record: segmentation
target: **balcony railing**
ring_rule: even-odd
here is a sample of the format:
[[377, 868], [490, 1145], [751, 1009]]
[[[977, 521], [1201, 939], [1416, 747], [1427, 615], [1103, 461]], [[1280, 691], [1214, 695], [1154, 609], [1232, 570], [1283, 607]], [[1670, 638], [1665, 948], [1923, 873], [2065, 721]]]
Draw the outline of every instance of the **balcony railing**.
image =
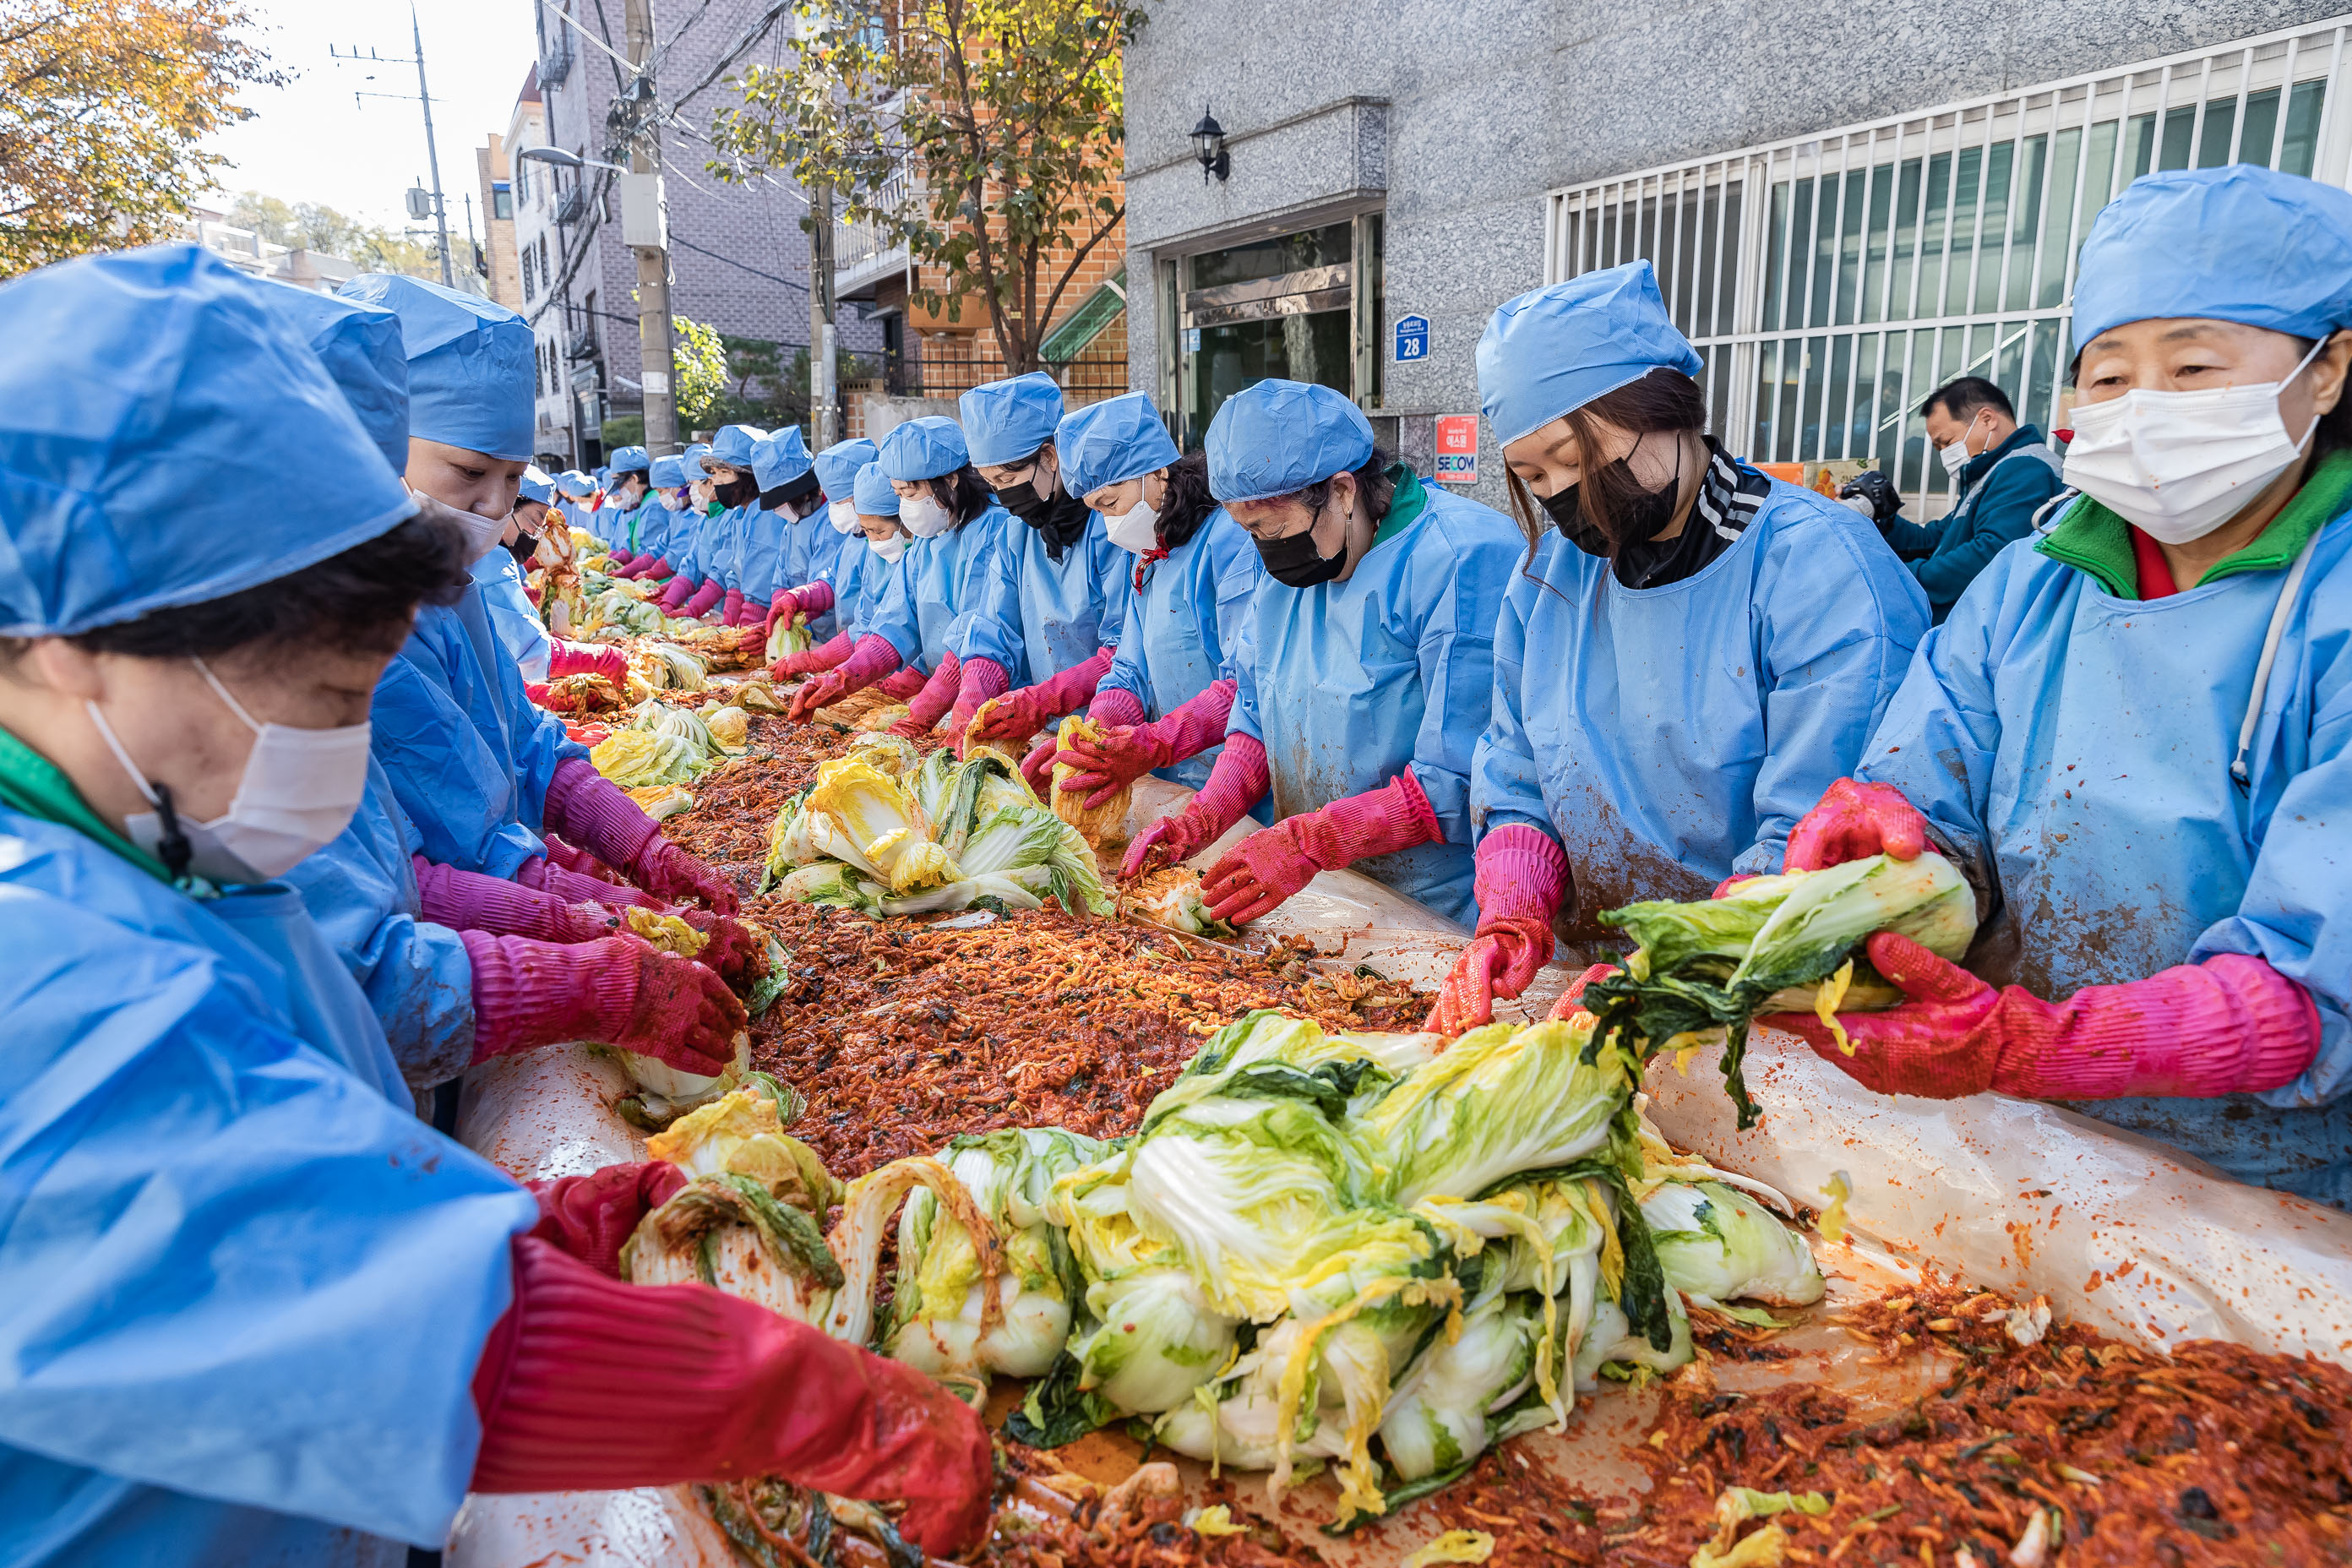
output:
[[[837, 223], [835, 237], [835, 266], [842, 289], [855, 289], [872, 279], [861, 274], [903, 264], [904, 247], [887, 237], [879, 226], [867, 223]], [[924, 186], [902, 169], [880, 187], [872, 205], [893, 213], [906, 213], [924, 200]]]
[[584, 188], [575, 184], [565, 187], [559, 195], [556, 205], [555, 218], [559, 224], [568, 225], [577, 222], [585, 212], [587, 203]]

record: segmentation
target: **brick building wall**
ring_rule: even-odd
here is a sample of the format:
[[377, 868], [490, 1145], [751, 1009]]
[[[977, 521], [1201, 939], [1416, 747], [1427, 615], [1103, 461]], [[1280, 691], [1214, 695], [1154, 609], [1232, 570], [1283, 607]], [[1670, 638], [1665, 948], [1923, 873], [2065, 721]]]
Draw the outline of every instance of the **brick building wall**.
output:
[[493, 132], [485, 145], [476, 149], [478, 201], [484, 222], [484, 250], [489, 271], [482, 284], [492, 300], [511, 309], [520, 307], [520, 297], [515, 228], [512, 216], [510, 172], [506, 137]]

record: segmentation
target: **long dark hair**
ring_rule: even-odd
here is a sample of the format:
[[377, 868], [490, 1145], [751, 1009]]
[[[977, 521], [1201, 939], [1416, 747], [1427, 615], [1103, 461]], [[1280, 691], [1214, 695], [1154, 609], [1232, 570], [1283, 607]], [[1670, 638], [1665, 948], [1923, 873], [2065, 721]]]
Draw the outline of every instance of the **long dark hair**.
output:
[[[1639, 436], [1655, 433], [1681, 435], [1703, 432], [1708, 420], [1704, 396], [1696, 382], [1681, 372], [1655, 366], [1643, 376], [1564, 414], [1583, 457], [1582, 477], [1578, 487], [1581, 515], [1608, 539], [1612, 562], [1624, 546], [1623, 521], [1634, 498], [1618, 492], [1618, 484], [1604, 477], [1612, 466], [1595, 464], [1591, 456], [1598, 450], [1602, 425]], [[1518, 476], [1506, 468], [1506, 480], [1513, 514], [1529, 546], [1529, 562], [1551, 521]]]
[[1157, 534], [1160, 547], [1172, 550], [1189, 542], [1218, 505], [1209, 488], [1205, 453], [1197, 451], [1182, 457], [1168, 468], [1163, 500], [1157, 512]]
[[925, 481], [930, 488], [933, 498], [950, 513], [955, 530], [960, 530], [996, 503], [993, 493], [980, 478], [973, 467], [968, 463], [951, 473], [936, 477]]

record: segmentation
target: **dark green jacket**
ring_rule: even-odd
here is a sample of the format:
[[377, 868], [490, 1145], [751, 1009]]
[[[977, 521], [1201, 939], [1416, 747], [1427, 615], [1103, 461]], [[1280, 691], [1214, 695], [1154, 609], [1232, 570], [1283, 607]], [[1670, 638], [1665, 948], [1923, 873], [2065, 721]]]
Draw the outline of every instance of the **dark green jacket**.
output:
[[2021, 425], [1999, 447], [1972, 459], [1960, 470], [1961, 499], [1952, 511], [1934, 524], [1921, 525], [1898, 518], [1887, 524], [1886, 538], [1920, 582], [1928, 597], [1934, 621], [1940, 625], [1969, 584], [2004, 546], [2028, 534], [2036, 512], [2063, 489], [2060, 460], [2034, 425]]

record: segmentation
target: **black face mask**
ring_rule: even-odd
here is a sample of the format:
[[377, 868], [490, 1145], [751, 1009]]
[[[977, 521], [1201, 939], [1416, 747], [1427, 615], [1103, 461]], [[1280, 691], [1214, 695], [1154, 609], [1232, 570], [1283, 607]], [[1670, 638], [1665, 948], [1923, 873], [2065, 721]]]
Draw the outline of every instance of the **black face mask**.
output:
[[1680, 465], [1678, 449], [1675, 479], [1663, 490], [1646, 490], [1632, 474], [1627, 458], [1607, 464], [1577, 485], [1567, 487], [1551, 496], [1536, 498], [1559, 532], [1584, 552], [1606, 560], [1614, 553], [1610, 538], [1582, 512], [1580, 494], [1591, 485], [1609, 496], [1613, 515], [1622, 520], [1625, 542], [1647, 542], [1672, 521], [1680, 492]]
[[1065, 552], [1083, 535], [1092, 513], [1082, 500], [1057, 489], [1051, 499], [1039, 498], [1034, 484], [1024, 483], [1006, 487], [995, 492], [1000, 502], [1028, 526], [1043, 533], [1049, 558], [1058, 563]]
[[714, 498], [726, 509], [732, 510], [751, 505], [759, 499], [760, 492], [755, 479], [741, 477], [714, 487]]
[[[1276, 540], [1253, 539], [1268, 574], [1277, 581], [1294, 588], [1308, 588], [1335, 579], [1346, 565], [1347, 552], [1344, 542], [1339, 553], [1329, 558], [1321, 557], [1313, 541], [1314, 521], [1307, 529], [1298, 533]], [[1319, 508], [1314, 518], [1319, 521]]]

